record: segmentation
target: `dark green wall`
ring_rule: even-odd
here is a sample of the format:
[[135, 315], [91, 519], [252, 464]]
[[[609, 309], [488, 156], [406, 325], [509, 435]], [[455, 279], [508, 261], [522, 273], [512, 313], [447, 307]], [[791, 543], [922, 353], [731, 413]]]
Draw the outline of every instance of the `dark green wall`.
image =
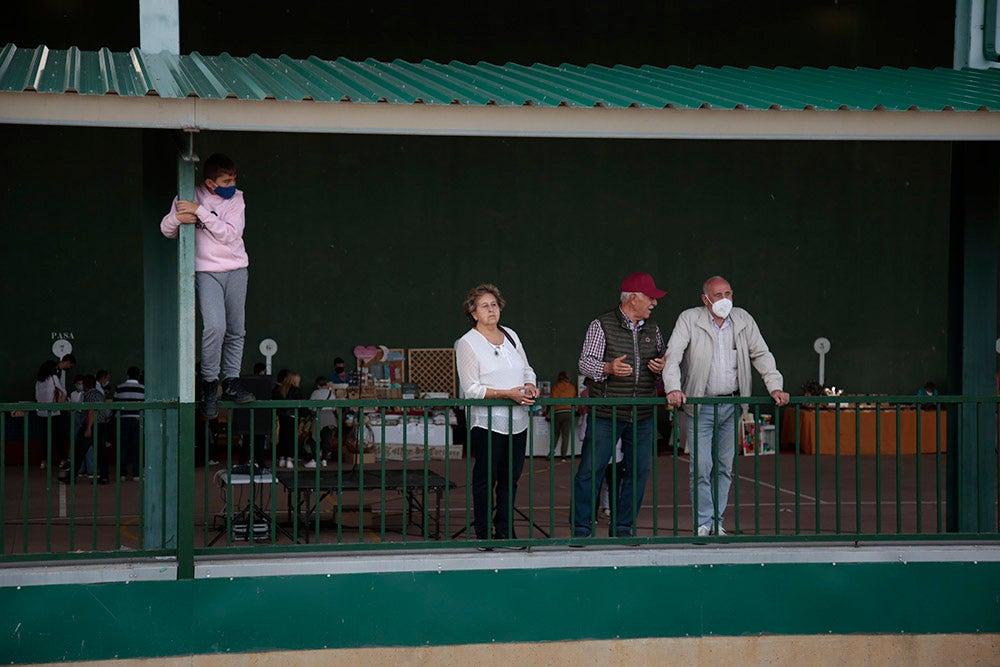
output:
[[901, 562], [897, 563], [823, 563], [648, 567], [601, 567], [285, 576], [0, 588], [0, 654], [6, 662], [21, 663], [376, 646], [434, 646], [570, 640], [772, 635], [1000, 633], [1000, 606], [997, 595], [998, 563]]
[[[679, 310], [697, 304], [702, 280], [713, 272], [728, 276], [739, 304], [754, 313], [793, 392], [818, 372], [811, 341], [824, 334], [834, 345], [827, 359], [827, 381], [852, 391], [909, 393], [929, 378], [943, 383], [945, 367], [950, 146], [944, 143], [617, 141], [216, 133], [197, 134], [197, 152], [227, 151], [237, 159], [248, 204], [247, 246], [252, 259], [245, 368], [258, 358], [257, 343], [270, 336], [280, 344], [275, 366], [299, 369], [307, 383], [359, 343], [407, 347], [448, 347], [467, 327], [460, 304], [468, 288], [481, 281], [495, 281], [509, 300], [503, 321], [519, 332], [540, 377], [574, 368], [588, 320], [615, 303], [621, 278], [635, 270], [650, 271], [669, 293], [655, 311], [667, 335]], [[0, 126], [0, 158], [19, 169], [4, 182], [0, 213], [7, 236], [0, 273], [10, 323], [0, 333], [3, 367], [0, 395], [4, 400], [30, 399], [33, 373], [50, 352], [52, 331], [72, 331], [82, 368], [110, 367], [117, 379], [129, 364], [142, 362], [141, 225], [157, 225], [173, 194], [171, 151], [144, 156], [141, 131]], [[164, 183], [144, 175], [163, 161]], [[155, 143], [166, 146], [172, 138], [160, 131]]]

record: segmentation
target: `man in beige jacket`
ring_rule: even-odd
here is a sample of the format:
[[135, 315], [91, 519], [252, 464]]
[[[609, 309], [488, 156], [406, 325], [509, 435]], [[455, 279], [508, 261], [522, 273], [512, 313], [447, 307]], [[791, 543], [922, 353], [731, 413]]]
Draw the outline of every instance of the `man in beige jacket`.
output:
[[[683, 311], [678, 318], [669, 340], [662, 374], [668, 403], [674, 406], [683, 406], [688, 397], [749, 396], [751, 392], [751, 365], [759, 372], [770, 395], [778, 406], [787, 404], [790, 395], [782, 390], [783, 379], [753, 317], [745, 310], [733, 307], [733, 293], [729, 282], [720, 276], [714, 276], [705, 281], [701, 298], [703, 305]], [[723, 519], [732, 479], [737, 401], [716, 406], [684, 406], [684, 417], [692, 459], [690, 470], [690, 486], [697, 536], [724, 535]], [[718, 469], [713, 466], [717, 457]]]

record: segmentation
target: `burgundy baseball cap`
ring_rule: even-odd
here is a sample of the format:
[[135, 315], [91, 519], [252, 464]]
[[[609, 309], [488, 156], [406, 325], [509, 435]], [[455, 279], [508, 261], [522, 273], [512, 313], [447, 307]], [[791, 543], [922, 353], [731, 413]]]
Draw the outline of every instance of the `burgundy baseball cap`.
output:
[[651, 275], [647, 273], [637, 272], [626, 277], [622, 283], [621, 288], [621, 292], [640, 292], [651, 298], [660, 299], [668, 293], [657, 288]]

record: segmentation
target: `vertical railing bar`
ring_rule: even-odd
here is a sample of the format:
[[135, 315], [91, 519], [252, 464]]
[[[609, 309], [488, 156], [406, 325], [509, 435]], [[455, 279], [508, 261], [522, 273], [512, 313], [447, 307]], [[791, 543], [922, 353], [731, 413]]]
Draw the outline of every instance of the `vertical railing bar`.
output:
[[690, 482], [692, 505], [693, 532], [696, 536], [700, 527], [699, 520], [699, 506], [700, 484], [698, 464], [699, 454], [699, 421], [701, 417], [702, 408], [702, 404], [694, 404], [692, 414], [692, 422], [691, 433], [688, 433], [688, 437], [692, 439], [690, 473]]
[[[796, 404], [794, 412], [794, 430], [795, 434], [794, 467], [795, 492], [794, 497], [794, 534], [799, 535], [801, 532], [800, 513], [801, 493], [800, 463], [801, 447], [801, 405]], [[818, 420], [818, 406], [813, 406], [817, 412], [815, 416]], [[814, 448], [818, 449], [818, 443], [816, 443]]]
[[[650, 503], [652, 510], [652, 534], [654, 538], [659, 536], [658, 524], [659, 510], [659, 496], [658, 473], [659, 468], [658, 459], [659, 425], [659, 406], [654, 406], [652, 413], [653, 420], [651, 437], [652, 437], [650, 472], [652, 479], [652, 502]], [[638, 518], [633, 515], [633, 522]]]
[[[548, 492], [549, 500], [549, 535], [555, 535], [555, 487], [556, 465], [555, 461], [556, 431], [556, 420], [557, 416], [553, 406], [549, 406], [550, 410], [549, 456]], [[574, 447], [573, 438], [575, 434], [575, 420], [576, 406], [571, 405], [571, 418], [570, 441], [561, 443], [563, 447]], [[534, 455], [532, 438], [530, 450]]]
[[678, 476], [679, 468], [680, 424], [680, 419], [682, 419], [683, 409], [682, 407], [678, 409], [672, 409], [672, 423], [671, 427], [673, 451], [671, 469], [672, 467], [672, 522], [673, 526], [672, 533], [675, 537], [679, 535], [679, 499]]
[[896, 534], [902, 534], [902, 485], [901, 470], [902, 466], [901, 447], [902, 443], [901, 432], [901, 406], [898, 402], [895, 406], [895, 418], [896, 422], [895, 445], [896, 449], [895, 456], [896, 469], [895, 474], [896, 518]]
[[145, 512], [144, 493], [146, 486], [145, 459], [145, 424], [148, 408], [144, 408], [140, 411], [139, 430], [139, 443], [138, 458], [137, 462], [139, 475], [138, 488], [138, 512], [137, 521], [138, 529], [137, 538], [139, 549], [145, 549], [146, 545], [145, 540]]
[[774, 407], [774, 454], [775, 476], [775, 535], [780, 535], [781, 496], [782, 488], [780, 468], [781, 432], [780, 422], [781, 406]]
[[[50, 481], [45, 494], [45, 551], [52, 552], [52, 433], [52, 414], [45, 417], [46, 429], [45, 441], [46, 445], [46, 455], [50, 462], [47, 468], [47, 475]], [[69, 481], [67, 485], [69, 489], [69, 550], [74, 551], [76, 546], [73, 541], [74, 523], [76, 503], [76, 494], [73, 489], [76, 484], [76, 469], [73, 462], [76, 445], [75, 439], [76, 433], [76, 425], [73, 420], [74, 415], [70, 412], [69, 441]], [[58, 488], [60, 475], [56, 474], [56, 491], [62, 494], [62, 489]]]
[[[116, 433], [115, 442], [115, 472], [114, 476], [115, 480], [115, 550], [121, 550], [121, 494], [122, 490], [121, 485], [123, 470], [121, 464], [122, 445], [121, 440], [121, 415], [120, 410], [115, 412], [115, 429]], [[109, 464], [109, 475], [112, 467]]]
[[855, 420], [855, 487], [856, 499], [855, 503], [856, 509], [856, 533], [860, 534], [863, 533], [862, 522], [862, 478], [861, 455], [860, 441], [861, 431], [861, 407], [860, 403], [856, 403], [854, 412]]
[[[23, 467], [22, 502], [24, 509], [22, 522], [23, 526], [22, 549], [24, 553], [28, 553], [29, 535], [29, 514], [30, 500], [29, 491], [30, 487], [29, 478], [29, 467], [26, 463]], [[23, 462], [29, 461], [29, 426], [28, 411], [25, 411], [22, 417], [23, 449]], [[73, 537], [72, 534], [72, 519], [70, 525], [70, 549], [72, 550]], [[70, 432], [72, 437], [72, 414], [70, 418], [71, 424]], [[73, 444], [71, 440], [70, 446], [72, 451]]]
[[[203, 524], [203, 545], [207, 545], [210, 540], [209, 538], [210, 500], [209, 494], [210, 480], [210, 465], [209, 467], [210, 454], [213, 444], [210, 430], [209, 421], [205, 419], [203, 429], [204, 433], [205, 443], [203, 462], [204, 466], [203, 483], [203, 510], [202, 514]], [[140, 450], [139, 455], [141, 459], [142, 444], [140, 435]], [[140, 474], [140, 485], [144, 475]], [[142, 429], [142, 422], [140, 419], [140, 433]], [[144, 470], [140, 464], [139, 471]], [[142, 505], [140, 492], [140, 507]], [[232, 420], [231, 416], [227, 422]]]
[[[528, 492], [528, 538], [534, 538], [533, 532], [534, 528], [533, 520], [535, 516], [534, 503], [534, 420], [532, 411], [528, 410], [528, 428], [527, 437], [528, 459], [528, 473], [529, 477]], [[514, 445], [513, 433], [511, 433], [511, 450]], [[513, 524], [513, 516], [512, 518], [511, 527]]]
[[841, 423], [841, 403], [837, 402], [835, 405], [835, 533], [839, 535], [842, 532], [841, 527]]
[[816, 403], [815, 408], [814, 433], [814, 440], [815, 444], [814, 451], [815, 515], [815, 534], [821, 534], [821, 449], [821, 440], [820, 436], [821, 432], [821, 406]]
[[916, 479], [916, 533], [921, 535], [922, 531], [922, 463], [921, 458], [923, 453], [922, 448], [922, 424], [923, 420], [924, 406], [918, 403], [915, 407], [916, 415], [916, 457], [915, 461]]
[[713, 473], [711, 483], [712, 509], [713, 514], [712, 521], [712, 526], [713, 534], [718, 534], [720, 525], [719, 516], [719, 493], [718, 489], [719, 485], [719, 439], [720, 435], [719, 420], [719, 404], [716, 400], [712, 402], [713, 423], [711, 452]]
[[[935, 434], [935, 480], [936, 532], [941, 534], [943, 526], [943, 517], [941, 487], [941, 419], [942, 411], [940, 402], [936, 407]], [[961, 410], [960, 404], [956, 409], [955, 413]], [[960, 430], [956, 428], [956, 433]]]
[[[430, 492], [430, 487], [429, 476], [431, 461], [430, 453], [429, 430], [430, 423], [425, 419], [425, 429], [427, 441], [425, 448], [425, 464], [423, 474], [423, 484], [422, 491], [423, 495], [422, 510], [423, 538], [425, 541], [430, 539], [430, 514], [428, 510], [428, 500]], [[445, 415], [444, 426], [444, 430], [446, 434], [443, 456], [443, 461], [447, 461], [448, 452], [447, 433], [449, 429], [447, 417]], [[429, 418], [433, 421], [433, 415]]]
[[881, 413], [882, 409], [880, 403], [876, 401], [874, 415], [875, 415], [876, 437], [875, 445], [876, 451], [875, 471], [876, 477], [876, 534], [881, 534], [882, 512], [882, 479], [881, 456]]

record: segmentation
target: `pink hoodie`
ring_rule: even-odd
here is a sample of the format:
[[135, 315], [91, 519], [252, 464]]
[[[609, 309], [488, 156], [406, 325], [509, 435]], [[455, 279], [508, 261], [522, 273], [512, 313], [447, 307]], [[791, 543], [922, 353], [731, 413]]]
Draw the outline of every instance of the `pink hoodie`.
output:
[[[245, 226], [245, 205], [243, 192], [238, 190], [233, 197], [227, 200], [210, 192], [203, 186], [198, 186], [195, 192], [196, 200], [199, 204], [197, 211], [198, 220], [195, 231], [195, 271], [222, 272], [247, 267], [249, 263], [242, 236]], [[177, 238], [180, 223], [176, 216], [177, 197], [175, 198], [170, 211], [160, 223], [161, 232], [168, 238]]]

